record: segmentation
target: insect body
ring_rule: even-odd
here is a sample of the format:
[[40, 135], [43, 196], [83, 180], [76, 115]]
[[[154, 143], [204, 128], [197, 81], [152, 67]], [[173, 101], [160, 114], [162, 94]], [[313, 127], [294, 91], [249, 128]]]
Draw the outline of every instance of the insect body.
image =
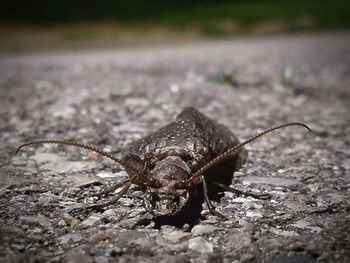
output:
[[96, 152], [121, 164], [126, 170], [130, 176], [128, 180], [115, 186], [112, 190], [123, 187], [117, 195], [107, 203], [93, 205], [93, 207], [103, 207], [115, 203], [122, 197], [132, 184], [140, 185], [145, 189], [144, 200], [144, 206], [150, 213], [156, 216], [170, 216], [179, 215], [190, 206], [198, 193], [202, 192], [211, 213], [221, 216], [211, 204], [208, 194], [208, 185], [216, 184], [227, 190], [228, 188], [219, 183], [222, 175], [210, 173], [212, 168], [219, 167], [223, 171], [230, 166], [236, 168], [245, 158], [246, 152], [243, 146], [272, 131], [285, 127], [295, 125], [302, 126], [310, 130], [304, 123], [289, 123], [274, 127], [257, 134], [247, 140], [240, 143], [234, 135], [223, 125], [207, 117], [193, 108], [186, 108], [174, 121], [144, 138], [132, 144], [129, 148], [129, 152], [121, 159], [92, 146], [71, 141], [47, 140], [32, 141], [21, 145], [16, 152], [24, 146], [35, 144], [48, 143], [71, 145]]
[[[173, 122], [135, 143], [131, 145], [130, 152], [124, 159], [129, 165], [137, 167], [145, 167], [150, 181], [147, 186], [144, 200], [145, 208], [154, 215], [168, 215], [180, 213], [183, 208], [190, 205], [194, 197], [200, 190], [195, 185], [188, 187], [180, 187], [179, 183], [190, 179], [198, 169], [208, 163], [213, 159], [239, 143], [236, 137], [223, 125], [207, 117], [193, 108], [186, 108]], [[244, 149], [233, 158], [232, 162], [242, 159], [246, 153]]]

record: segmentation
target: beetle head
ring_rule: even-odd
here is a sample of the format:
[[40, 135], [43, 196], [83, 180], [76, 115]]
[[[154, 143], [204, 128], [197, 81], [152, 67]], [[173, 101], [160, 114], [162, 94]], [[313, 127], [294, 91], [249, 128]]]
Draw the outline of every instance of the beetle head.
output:
[[144, 198], [144, 204], [147, 211], [156, 216], [167, 215], [172, 215], [180, 213], [189, 203], [190, 195], [189, 189], [179, 189], [177, 186], [179, 182], [184, 181], [191, 177], [191, 171], [187, 164], [180, 158], [176, 156], [168, 156], [157, 163], [150, 173], [149, 181]]

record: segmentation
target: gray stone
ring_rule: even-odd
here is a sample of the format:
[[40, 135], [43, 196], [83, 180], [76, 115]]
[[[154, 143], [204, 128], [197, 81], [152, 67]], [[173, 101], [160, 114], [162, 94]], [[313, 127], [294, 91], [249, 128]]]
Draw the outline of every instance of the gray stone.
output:
[[100, 231], [92, 235], [89, 239], [91, 241], [95, 243], [98, 243], [107, 239], [108, 238], [106, 232], [102, 231]]
[[63, 220], [61, 220], [58, 222], [58, 226], [61, 226], [62, 227], [67, 225], [68, 224], [64, 221], [66, 220], [61, 219]]
[[275, 228], [271, 228], [270, 231], [270, 232], [274, 234], [288, 237], [299, 236], [299, 234], [297, 232], [293, 231], [289, 231]]
[[30, 225], [34, 225], [38, 226], [38, 225], [43, 227], [47, 229], [51, 229], [52, 227], [52, 225], [49, 219], [43, 216], [21, 216], [19, 219], [22, 223]]
[[98, 177], [90, 175], [88, 176], [84, 174], [75, 174], [68, 177], [63, 181], [72, 182], [73, 182], [74, 187], [80, 188], [85, 187], [91, 185], [97, 185], [101, 184], [101, 183]]
[[39, 234], [43, 233], [43, 230], [40, 228], [36, 228], [32, 230], [31, 233], [35, 234]]
[[240, 262], [251, 262], [255, 257], [254, 255], [249, 253], [246, 253], [240, 256]]
[[20, 252], [24, 252], [25, 250], [25, 246], [20, 244], [11, 244], [11, 247], [15, 249]]
[[94, 262], [99, 263], [106, 263], [110, 262], [109, 258], [105, 256], [96, 256], [98, 257], [94, 257]]
[[70, 233], [59, 237], [58, 240], [59, 240], [61, 244], [75, 243], [80, 241], [84, 238], [83, 237], [80, 233]]
[[76, 263], [81, 262], [88, 263], [92, 263], [94, 262], [93, 258], [89, 255], [85, 253], [85, 251], [79, 248], [75, 248], [67, 252], [67, 254], [64, 259], [63, 262], [68, 263]]
[[290, 179], [283, 178], [277, 177], [264, 177], [246, 176], [248, 177], [244, 178], [244, 183], [245, 185], [258, 184], [268, 184], [276, 186], [288, 186], [296, 184], [298, 184], [298, 181]]
[[57, 154], [51, 153], [40, 152], [36, 152], [34, 155], [30, 156], [30, 159], [35, 160], [39, 166], [45, 163], [64, 163], [67, 159], [67, 157], [64, 157]]
[[212, 234], [214, 232], [219, 229], [219, 228], [209, 225], [197, 225], [193, 227], [191, 231], [192, 236], [200, 236], [208, 234]]
[[310, 263], [315, 262], [312, 258], [306, 255], [293, 255], [289, 256], [283, 255], [274, 258], [267, 261], [267, 263]]
[[213, 253], [213, 245], [207, 241], [207, 240], [202, 237], [193, 237], [195, 238], [191, 238], [188, 242], [188, 245], [189, 249], [194, 250], [200, 253]]
[[142, 249], [147, 250], [151, 250], [152, 248], [152, 244], [151, 240], [150, 240], [146, 238], [137, 238], [137, 239], [133, 241], [133, 245], [134, 244], [138, 246]]
[[97, 165], [96, 164], [92, 162], [74, 161], [76, 162], [70, 161], [67, 161], [63, 162], [52, 162], [44, 164], [40, 166], [40, 170], [44, 171], [45, 170], [49, 170], [54, 171], [58, 173], [77, 172], [85, 170], [89, 170], [95, 167]]
[[340, 165], [342, 165], [340, 166], [347, 170], [350, 170], [350, 158], [346, 158], [348, 159], [344, 159], [342, 160]]
[[313, 226], [308, 221], [304, 220], [299, 220], [293, 224], [290, 225], [297, 228], [309, 230], [310, 232], [319, 233], [322, 231], [322, 228]]
[[163, 228], [162, 230], [162, 234], [164, 238], [175, 243], [179, 242], [180, 240], [185, 239], [190, 236], [190, 234], [189, 232], [185, 232], [180, 230], [177, 230], [173, 228]]
[[239, 232], [235, 230], [232, 230], [225, 234], [229, 236], [231, 236], [225, 244], [225, 247], [227, 247], [231, 249], [242, 249], [242, 248], [251, 246], [253, 237], [249, 232]]
[[90, 227], [99, 223], [101, 220], [100, 216], [96, 216], [94, 215], [92, 216], [91, 216], [87, 219], [82, 222], [81, 225], [85, 227]]
[[164, 255], [164, 260], [163, 258], [162, 262], [173, 263], [189, 263], [190, 261], [189, 257], [185, 255]]
[[110, 217], [114, 217], [116, 216], [116, 212], [112, 209], [107, 209], [109, 210], [104, 211], [102, 214], [103, 217], [108, 217], [106, 218]]
[[47, 205], [51, 203], [57, 203], [59, 199], [59, 197], [58, 196], [53, 194], [49, 192], [41, 194], [38, 200], [38, 203], [42, 205]]
[[104, 171], [96, 173], [96, 176], [100, 178], [112, 178], [117, 177], [115, 173], [107, 172], [102, 172]]

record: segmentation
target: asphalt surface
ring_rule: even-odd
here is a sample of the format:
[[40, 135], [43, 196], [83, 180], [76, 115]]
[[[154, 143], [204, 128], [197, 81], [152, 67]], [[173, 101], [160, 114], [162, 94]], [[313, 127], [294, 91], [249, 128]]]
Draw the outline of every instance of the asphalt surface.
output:
[[[180, 46], [133, 49], [0, 56], [0, 233], [0, 260], [6, 262], [169, 262], [350, 262], [350, 124], [350, 32], [329, 33], [251, 38]], [[226, 193], [216, 205], [217, 209], [228, 217], [226, 221], [209, 214], [205, 203], [199, 220], [192, 228], [187, 225], [180, 227], [162, 225], [155, 228], [155, 220], [142, 206], [143, 191], [134, 187], [116, 204], [101, 211], [76, 211], [81, 204], [99, 202], [94, 195], [113, 183], [127, 178], [127, 174], [117, 164], [89, 152], [66, 146], [43, 145], [24, 148], [14, 157], [14, 150], [23, 142], [33, 139], [71, 139], [96, 145], [119, 156], [127, 145], [170, 122], [187, 106], [191, 106], [224, 124], [240, 139], [246, 138], [265, 128], [291, 121], [300, 121], [310, 126], [312, 133], [300, 127], [292, 127], [267, 136], [246, 147], [249, 154], [248, 160], [239, 171], [235, 172], [232, 185], [262, 193], [269, 193], [272, 197], [266, 200]]]

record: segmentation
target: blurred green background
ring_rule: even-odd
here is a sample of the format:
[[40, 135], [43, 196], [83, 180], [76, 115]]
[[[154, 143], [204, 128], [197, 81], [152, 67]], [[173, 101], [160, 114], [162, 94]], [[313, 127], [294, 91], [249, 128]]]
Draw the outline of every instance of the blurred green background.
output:
[[61, 1], [56, 0], [11, 1], [5, 0], [0, 11], [0, 52], [7, 52], [82, 48], [99, 47], [118, 47], [170, 43], [177, 43], [201, 40], [211, 38], [226, 38], [244, 35], [259, 35], [302, 31], [339, 30], [346, 30], [350, 28], [350, 1], [340, 0], [327, 1], [323, 0], [299, 0], [289, 1], [267, 0], [239, 0], [235, 1], [211, 0], [202, 1], [196, 0], [169, 0], [165, 1], [157, 0], [137, 0], [133, 1], [109, 0], [94, 1], [90, 0]]

